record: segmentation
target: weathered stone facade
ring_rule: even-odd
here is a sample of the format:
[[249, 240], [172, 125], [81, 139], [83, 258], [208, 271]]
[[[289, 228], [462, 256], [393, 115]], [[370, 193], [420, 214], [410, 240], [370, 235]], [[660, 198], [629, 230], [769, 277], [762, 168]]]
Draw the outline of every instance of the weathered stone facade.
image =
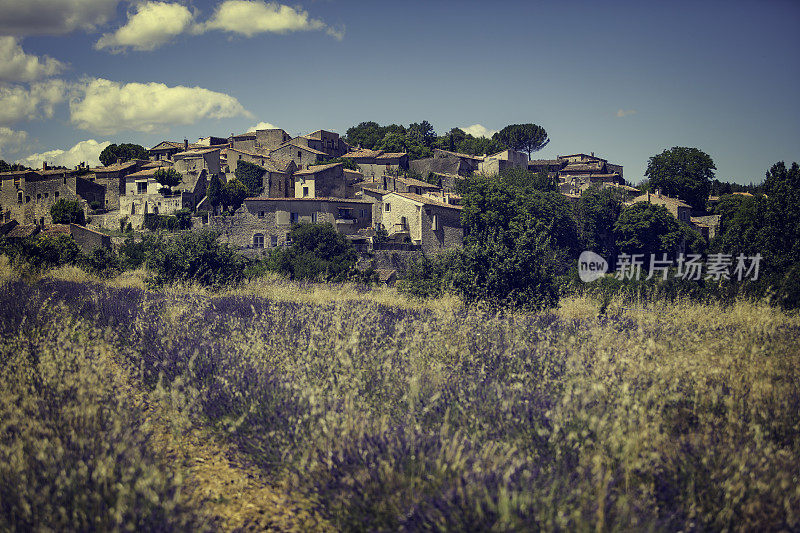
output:
[[285, 245], [292, 223], [302, 222], [317, 223], [331, 223], [337, 231], [345, 235], [354, 235], [372, 226], [371, 205], [369, 201], [355, 199], [321, 198], [310, 199], [294, 198], [281, 199], [269, 198], [248, 198], [233, 216], [215, 216], [210, 219], [209, 226], [220, 233], [220, 239], [241, 248], [259, 249]]
[[413, 244], [420, 245], [425, 253], [433, 253], [461, 246], [463, 242], [463, 230], [461, 224], [461, 207], [447, 204], [422, 196], [410, 193], [389, 192], [383, 195], [380, 219], [376, 223], [382, 224], [392, 238], [398, 240], [406, 238]]
[[10, 172], [0, 174], [0, 212], [3, 221], [16, 220], [22, 224], [36, 224], [41, 225], [53, 223], [50, 211], [52, 205], [60, 199], [73, 200], [80, 202], [85, 212], [89, 212], [89, 204], [96, 202], [102, 204], [105, 198], [105, 188], [82, 177], [77, 176], [71, 171], [32, 171]]

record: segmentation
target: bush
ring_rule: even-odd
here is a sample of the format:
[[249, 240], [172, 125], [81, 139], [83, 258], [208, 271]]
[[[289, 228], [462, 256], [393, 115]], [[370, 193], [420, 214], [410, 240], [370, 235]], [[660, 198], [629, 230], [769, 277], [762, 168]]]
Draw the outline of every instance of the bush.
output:
[[145, 214], [143, 225], [147, 230], [154, 231], [160, 230], [173, 231], [191, 229], [192, 225], [191, 220], [191, 212], [187, 209], [181, 209], [170, 215], [163, 215], [151, 213]]
[[102, 247], [96, 248], [81, 258], [80, 265], [90, 272], [100, 277], [105, 278], [112, 277], [120, 273], [124, 270], [124, 264], [121, 258], [111, 250]]
[[292, 244], [289, 248], [276, 250], [270, 257], [269, 261], [272, 269], [282, 273], [293, 279], [336, 281], [344, 281], [350, 276], [357, 258], [355, 249], [350, 241], [336, 231], [331, 224], [315, 224], [301, 223], [293, 226], [290, 233]]
[[153, 242], [146, 254], [146, 265], [153, 271], [154, 277], [150, 280], [151, 284], [156, 285], [178, 281], [192, 281], [208, 287], [216, 288], [239, 282], [243, 278], [246, 260], [228, 245], [217, 242], [218, 233], [202, 231], [183, 234], [170, 240]]
[[62, 198], [55, 202], [50, 209], [52, 220], [54, 224], [67, 224], [74, 223], [80, 225], [85, 225], [85, 215], [80, 203], [75, 200], [67, 200]]
[[40, 235], [26, 239], [16, 247], [19, 257], [35, 269], [40, 270], [75, 263], [82, 253], [72, 237], [68, 235], [57, 234], [59, 235]]

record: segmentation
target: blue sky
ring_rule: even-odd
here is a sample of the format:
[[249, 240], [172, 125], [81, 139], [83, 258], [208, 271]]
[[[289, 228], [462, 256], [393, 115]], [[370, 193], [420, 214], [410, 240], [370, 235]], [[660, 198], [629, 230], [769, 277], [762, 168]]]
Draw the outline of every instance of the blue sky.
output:
[[73, 164], [81, 159], [94, 159], [106, 142], [134, 142], [150, 147], [162, 141], [242, 132], [262, 121], [298, 134], [323, 128], [341, 132], [363, 120], [406, 124], [428, 119], [440, 134], [455, 126], [490, 132], [511, 123], [536, 122], [548, 131], [552, 143], [533, 157], [546, 158], [577, 152], [591, 152], [624, 165], [627, 180], [641, 180], [649, 157], [673, 146], [696, 146], [715, 159], [718, 178], [741, 183], [758, 182], [774, 161], [800, 161], [800, 3], [791, 1], [729, 2], [361, 2], [315, 1], [284, 5], [256, 0], [128, 1], [118, 0], [0, 0], [0, 158]]

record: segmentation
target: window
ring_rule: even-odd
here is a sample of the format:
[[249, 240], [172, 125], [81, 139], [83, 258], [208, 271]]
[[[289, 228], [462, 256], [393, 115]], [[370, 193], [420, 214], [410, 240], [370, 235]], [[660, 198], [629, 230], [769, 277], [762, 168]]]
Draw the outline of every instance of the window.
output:
[[66, 186], [67, 180], [65, 176], [63, 179], [63, 184], [65, 184]]
[[438, 224], [438, 215], [434, 213], [434, 214], [431, 215], [431, 228], [433, 231], [437, 231], [439, 229]]
[[44, 193], [44, 198], [47, 199], [49, 195], [48, 193]]
[[403, 229], [406, 229], [408, 225], [407, 223], [407, 219], [405, 216], [401, 216], [401, 220], [400, 223]]
[[307, 197], [309, 193], [309, 189], [306, 185], [306, 187], [303, 187], [303, 197]]
[[260, 218], [264, 218], [265, 216], [265, 211], [259, 211], [258, 216]]
[[55, 193], [52, 194], [57, 198], [58, 198], [58, 192], [57, 190]]
[[264, 235], [260, 233], [256, 233], [253, 237], [253, 244], [254, 248], [264, 248]]
[[292, 212], [290, 215], [290, 222], [293, 223], [297, 223], [299, 220], [299, 214], [296, 212]]
[[391, 211], [391, 207], [390, 203], [386, 203], [385, 206], [385, 210], [386, 212], [390, 212]]
[[277, 235], [271, 235], [270, 240], [271, 246], [276, 248], [278, 239], [277, 240]]
[[22, 191], [18, 191], [18, 203], [23, 203], [23, 193]]
[[146, 194], [147, 190], [147, 183], [145, 182], [137, 182], [137, 194]]
[[353, 209], [347, 208], [338, 208], [338, 214], [337, 219], [351, 220], [353, 219], [352, 210]]
[[313, 213], [312, 214], [312, 223], [316, 224], [318, 221], [318, 214], [319, 213], [315, 212]]

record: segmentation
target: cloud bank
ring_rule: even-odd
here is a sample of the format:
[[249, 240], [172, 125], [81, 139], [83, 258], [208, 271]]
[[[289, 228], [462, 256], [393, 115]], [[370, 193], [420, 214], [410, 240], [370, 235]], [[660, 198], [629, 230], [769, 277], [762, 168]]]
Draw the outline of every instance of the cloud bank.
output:
[[7, 152], [13, 153], [17, 152], [23, 148], [28, 136], [27, 132], [13, 130], [7, 127], [0, 127], [0, 156]]
[[482, 137], [491, 138], [499, 130], [491, 130], [480, 124], [475, 124], [470, 126], [460, 128], [465, 132], [475, 137]]
[[54, 76], [64, 69], [64, 64], [50, 57], [46, 56], [41, 58], [34, 55], [25, 53], [14, 36], [0, 36], [0, 81], [11, 82], [29, 82]]
[[247, 129], [246, 133], [250, 133], [254, 132], [258, 130], [275, 129], [279, 129], [279, 127], [270, 123], [266, 122], [260, 122], [255, 125]]
[[624, 118], [624, 117], [636, 114], [638, 111], [634, 109], [627, 110], [619, 109], [616, 113], [616, 117], [619, 118]]
[[68, 168], [73, 168], [82, 162], [86, 162], [91, 166], [100, 166], [99, 156], [103, 149], [111, 144], [109, 141], [99, 142], [93, 139], [89, 139], [78, 143], [71, 148], [66, 150], [56, 149], [40, 153], [32, 154], [24, 158], [18, 160], [15, 162], [34, 168], [41, 168], [42, 162], [46, 161], [49, 164], [57, 166], [64, 166]]
[[92, 31], [116, 17], [116, 10], [119, 0], [0, 0], [0, 34], [21, 36], [28, 35], [61, 35], [77, 30]]
[[10, 125], [23, 120], [32, 120], [42, 118], [49, 118], [53, 116], [55, 106], [66, 99], [68, 91], [68, 84], [62, 80], [49, 80], [45, 82], [38, 82], [31, 84], [29, 88], [18, 85], [0, 86], [0, 125]]
[[114, 50], [119, 50], [127, 47], [139, 51], [151, 51], [168, 42], [174, 37], [186, 32], [192, 27], [193, 15], [184, 5], [156, 1], [139, 4], [135, 13], [129, 14], [127, 23], [112, 34], [104, 34], [95, 44], [96, 49], [110, 48]]
[[104, 134], [112, 134], [126, 130], [150, 133], [168, 129], [175, 125], [189, 125], [206, 118], [219, 119], [240, 116], [251, 116], [235, 97], [198, 87], [168, 86], [161, 83], [131, 83], [123, 84], [103, 79], [93, 79], [81, 88], [79, 96], [70, 102], [71, 122], [79, 128]]

